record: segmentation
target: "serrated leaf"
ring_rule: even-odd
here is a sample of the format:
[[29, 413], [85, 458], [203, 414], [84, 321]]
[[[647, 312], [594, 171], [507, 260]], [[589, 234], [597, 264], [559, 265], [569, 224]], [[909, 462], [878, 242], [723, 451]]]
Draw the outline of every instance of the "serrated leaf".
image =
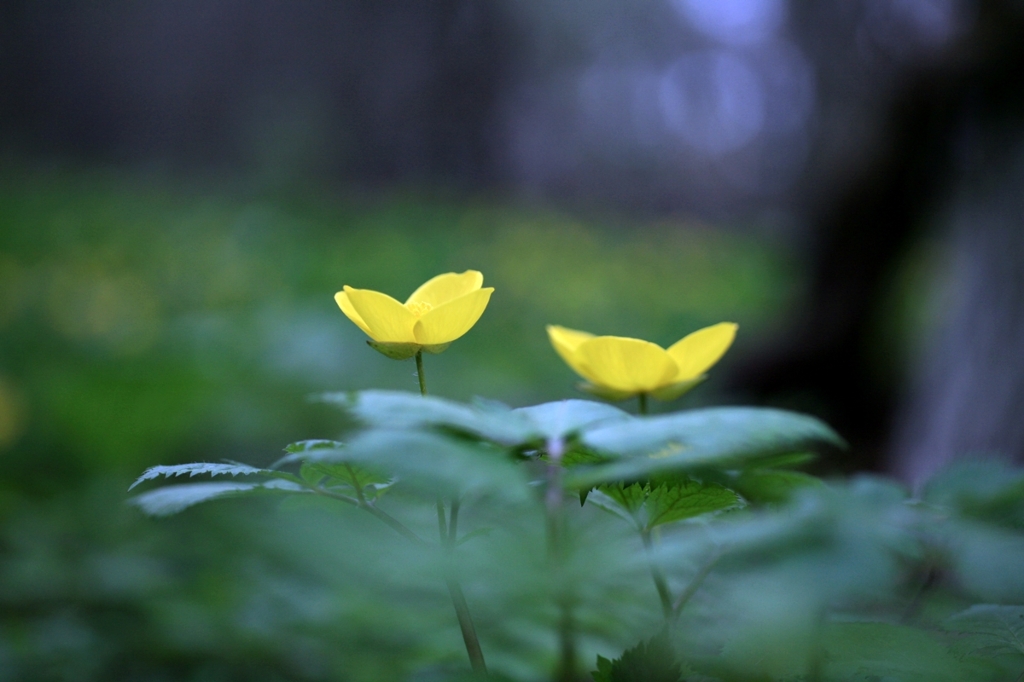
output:
[[144, 513], [154, 516], [167, 516], [177, 513], [197, 504], [225, 497], [254, 492], [266, 492], [305, 493], [310, 492], [305, 488], [288, 480], [272, 480], [262, 483], [243, 483], [223, 482], [197, 483], [168, 486], [147, 492], [132, 498], [127, 502], [140, 508]]
[[650, 490], [648, 486], [638, 483], [634, 483], [629, 485], [623, 484], [608, 484], [600, 486], [599, 490], [613, 500], [627, 512], [631, 515], [638, 513], [643, 506]]
[[788, 501], [796, 491], [809, 487], [819, 487], [825, 485], [821, 479], [802, 472], [782, 470], [772, 470], [754, 469], [740, 472], [731, 483], [739, 493], [752, 502], [765, 503], [780, 503]]
[[661, 634], [626, 651], [619, 659], [612, 661], [599, 656], [597, 660], [598, 670], [591, 674], [595, 682], [679, 682], [682, 675], [682, 667], [678, 662], [667, 635]]
[[844, 442], [826, 424], [813, 417], [780, 410], [756, 408], [711, 408], [655, 417], [637, 418], [587, 429], [581, 436], [584, 445], [618, 459], [605, 465], [575, 471], [567, 477], [567, 484], [573, 487], [587, 487], [601, 482], [644, 479], [668, 472], [679, 472], [710, 467], [742, 467], [756, 464], [761, 460], [816, 446], [841, 446]]
[[603, 491], [607, 486], [600, 487], [590, 491], [586, 498], [581, 504], [588, 502], [624, 520], [640, 529], [641, 523], [637, 516], [632, 512], [621, 502], [613, 498]]
[[271, 470], [261, 469], [238, 463], [210, 463], [201, 462], [170, 466], [160, 465], [148, 468], [129, 488], [130, 491], [143, 482], [161, 477], [178, 477], [186, 475], [193, 477], [200, 475], [208, 475], [212, 477], [223, 475], [237, 476], [242, 475], [256, 475], [261, 474], [275, 476], [279, 473]]
[[287, 454], [296, 454], [318, 450], [333, 449], [339, 449], [344, 447], [344, 443], [339, 441], [318, 439], [313, 440], [305, 440], [290, 444], [284, 449]]
[[644, 507], [646, 514], [646, 528], [650, 529], [671, 522], [699, 516], [709, 513], [737, 507], [742, 503], [739, 496], [731, 490], [715, 483], [707, 483], [690, 479], [659, 484], [650, 489]]
[[997, 656], [1009, 654], [1024, 655], [1024, 606], [1015, 606], [984, 604], [977, 604], [947, 619], [944, 623], [946, 629], [968, 635], [967, 648], [969, 653], [975, 655]]
[[[349, 463], [311, 462], [305, 462], [302, 469], [304, 478], [316, 476], [315, 483], [329, 489], [334, 488], [343, 488], [361, 492], [366, 499], [375, 499], [388, 490], [394, 483], [394, 478], [375, 469], [358, 464]], [[305, 479], [313, 482], [311, 478]]]
[[597, 670], [592, 672], [591, 675], [594, 682], [612, 682], [611, 673], [612, 675], [612, 661], [602, 656], [598, 655], [597, 658]]
[[285, 446], [286, 455], [275, 462], [271, 467], [275, 470], [285, 465], [299, 462], [304, 464], [311, 461], [318, 461], [325, 453], [338, 451], [344, 449], [345, 443], [338, 441], [317, 439], [301, 441]]

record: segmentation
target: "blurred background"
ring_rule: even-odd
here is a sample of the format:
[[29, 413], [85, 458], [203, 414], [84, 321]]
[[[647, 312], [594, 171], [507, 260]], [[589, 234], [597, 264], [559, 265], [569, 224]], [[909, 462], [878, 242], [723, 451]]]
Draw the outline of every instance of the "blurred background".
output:
[[836, 4], [770, 0], [514, 1], [226, 0], [103, 3], [9, 0], [0, 6], [0, 679], [385, 679], [405, 671], [381, 669], [338, 619], [357, 617], [365, 636], [394, 652], [418, 646], [380, 624], [369, 607], [318, 608], [342, 577], [319, 561], [323, 538], [294, 531], [303, 521], [260, 504], [213, 505], [161, 523], [144, 519], [124, 505], [129, 483], [150, 464], [229, 459], [265, 466], [295, 439], [335, 437], [347, 427], [334, 410], [306, 399], [316, 391], [382, 387], [415, 390], [414, 367], [373, 353], [331, 300], [344, 283], [404, 297], [434, 273], [479, 268], [496, 294], [478, 326], [444, 355], [426, 358], [431, 392], [461, 400], [479, 394], [517, 405], [576, 395], [573, 376], [550, 349], [543, 328], [548, 323], [670, 344], [697, 327], [727, 319], [741, 324], [738, 342], [701, 389], [666, 409], [725, 403], [773, 405], [814, 413], [833, 424], [853, 447], [819, 466], [819, 474], [887, 470], [913, 485], [956, 456], [1024, 458], [1024, 5], [1017, 0], [856, 0]]

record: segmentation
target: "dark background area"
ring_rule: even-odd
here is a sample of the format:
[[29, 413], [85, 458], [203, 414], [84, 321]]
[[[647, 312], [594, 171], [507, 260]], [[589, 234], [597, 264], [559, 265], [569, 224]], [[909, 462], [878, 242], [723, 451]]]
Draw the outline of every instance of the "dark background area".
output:
[[[371, 356], [330, 298], [343, 284], [380, 289], [400, 298], [436, 272], [479, 268], [497, 292], [479, 327], [429, 367], [435, 392], [462, 400], [481, 393], [516, 405], [574, 395], [571, 376], [547, 345], [542, 326], [549, 323], [670, 343], [701, 325], [728, 319], [741, 323], [740, 340], [701, 390], [667, 409], [711, 403], [769, 404], [807, 411], [828, 420], [852, 443], [850, 451], [818, 464], [822, 473], [887, 470], [913, 485], [951, 459], [978, 455], [1024, 459], [1024, 100], [1024, 4], [1009, 0], [861, 0], [839, 4], [752, 0], [446, 2], [61, 2], [10, 0], [0, 13], [0, 611], [0, 679], [152, 679], [322, 679], [340, 658], [320, 652], [321, 668], [307, 670], [267, 642], [307, 621], [302, 614], [244, 621], [250, 592], [285, 569], [272, 556], [312, 556], [286, 529], [255, 539], [240, 531], [246, 511], [217, 508], [157, 525], [123, 507], [127, 484], [147, 465], [204, 459], [267, 464], [292, 440], [336, 436], [345, 426], [330, 409], [305, 401], [314, 390], [414, 387], [410, 365]], [[197, 645], [189, 612], [202, 614], [221, 638]]]

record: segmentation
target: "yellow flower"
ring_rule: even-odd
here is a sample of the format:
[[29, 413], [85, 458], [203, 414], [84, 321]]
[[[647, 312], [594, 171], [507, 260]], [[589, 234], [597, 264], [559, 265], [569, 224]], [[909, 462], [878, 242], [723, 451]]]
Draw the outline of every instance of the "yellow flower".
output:
[[721, 358], [733, 342], [738, 325], [724, 322], [692, 332], [666, 350], [656, 344], [638, 339], [613, 336], [598, 336], [550, 324], [546, 329], [553, 347], [568, 365], [589, 383], [581, 384], [582, 389], [611, 400], [622, 400], [645, 393], [661, 400], [671, 400], [680, 396], [705, 378], [705, 372]]
[[483, 278], [481, 272], [470, 270], [460, 274], [447, 273], [436, 276], [419, 287], [404, 304], [380, 292], [346, 286], [335, 295], [335, 300], [344, 314], [370, 337], [369, 344], [377, 350], [394, 359], [406, 359], [423, 350], [433, 353], [441, 353], [453, 341], [464, 335], [478, 320], [486, 308], [493, 288], [482, 288]]

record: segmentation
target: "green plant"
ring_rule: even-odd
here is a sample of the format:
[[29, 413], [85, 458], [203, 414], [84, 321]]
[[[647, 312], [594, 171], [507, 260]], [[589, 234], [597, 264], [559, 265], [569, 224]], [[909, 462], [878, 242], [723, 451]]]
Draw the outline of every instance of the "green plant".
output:
[[[410, 316], [409, 338], [371, 338], [371, 345], [392, 357], [415, 357], [421, 392], [369, 391], [324, 394], [319, 399], [337, 406], [360, 426], [344, 440], [312, 440], [291, 444], [276, 465], [261, 469], [233, 462], [150, 467], [134, 484], [160, 478], [205, 476], [224, 479], [159, 487], [132, 498], [148, 514], [162, 517], [214, 499], [259, 495], [309, 502], [337, 502], [388, 527], [378, 540], [354, 533], [348, 547], [361, 571], [352, 579], [381, 612], [421, 627], [424, 654], [412, 667], [451, 664], [451, 642], [441, 644], [415, 614], [447, 592], [473, 675], [581, 681], [596, 659], [599, 682], [703, 680], [1012, 680], [1024, 669], [1020, 607], [1005, 604], [1024, 601], [1024, 536], [1024, 475], [992, 463], [948, 471], [914, 499], [894, 483], [868, 477], [828, 484], [795, 469], [825, 449], [844, 447], [841, 438], [816, 418], [775, 409], [728, 407], [636, 416], [601, 402], [565, 400], [514, 409], [494, 401], [457, 402], [427, 395], [422, 352], [431, 341], [415, 336]], [[382, 342], [424, 345], [399, 354]], [[480, 315], [476, 311], [450, 340], [466, 332]], [[1004, 604], [964, 608], [977, 598]], [[363, 322], [373, 312], [353, 306]], [[435, 674], [461, 675], [435, 666]]]

